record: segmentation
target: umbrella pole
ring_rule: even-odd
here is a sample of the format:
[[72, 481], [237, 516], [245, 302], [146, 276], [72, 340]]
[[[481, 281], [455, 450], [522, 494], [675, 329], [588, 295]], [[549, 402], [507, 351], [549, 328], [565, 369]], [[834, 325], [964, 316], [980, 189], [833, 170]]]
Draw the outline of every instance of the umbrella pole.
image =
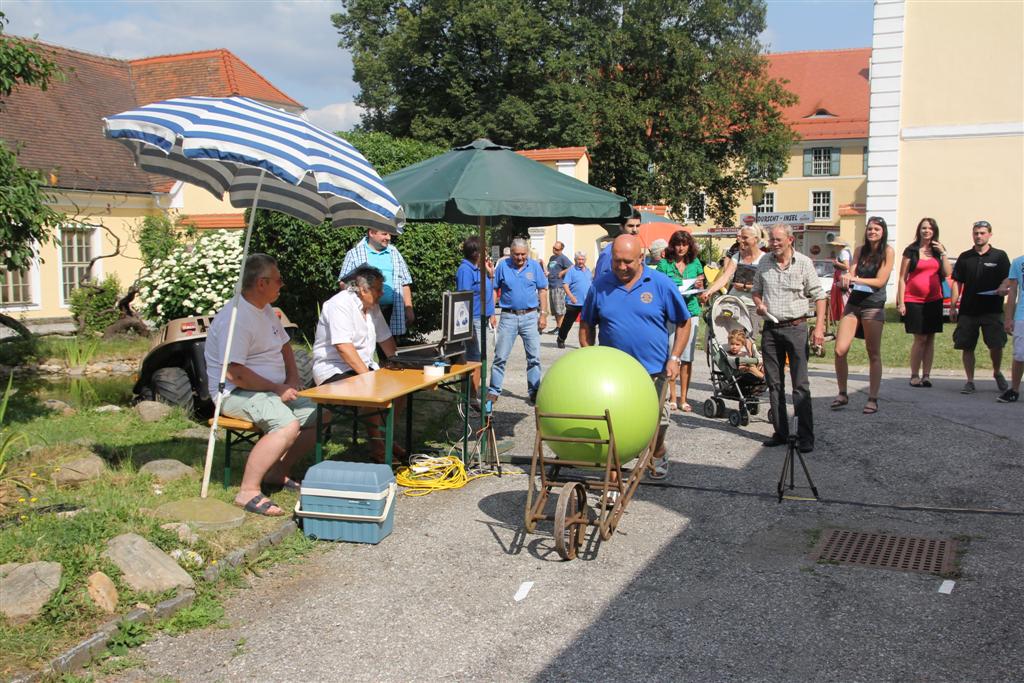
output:
[[488, 297], [493, 298], [493, 292], [488, 292], [486, 287], [487, 279], [486, 261], [487, 257], [486, 226], [486, 219], [483, 215], [478, 220], [480, 251], [478, 257], [478, 264], [481, 277], [480, 286], [480, 351], [481, 364], [480, 373], [480, 394], [479, 398], [481, 406], [480, 441], [479, 452], [481, 464], [487, 448], [488, 431], [487, 426], [489, 415], [485, 405], [489, 384], [487, 373], [487, 331], [488, 327], [487, 308]]
[[210, 425], [200, 498], [207, 498], [212, 467], [213, 456], [216, 440], [216, 431], [218, 427], [224, 390], [226, 382], [226, 374], [232, 346], [237, 313], [238, 301], [241, 296], [242, 282], [258, 200], [265, 174], [265, 170], [261, 170], [256, 187], [252, 207], [244, 241], [242, 260], [239, 271], [239, 276], [236, 282], [223, 361], [220, 374], [214, 415]]

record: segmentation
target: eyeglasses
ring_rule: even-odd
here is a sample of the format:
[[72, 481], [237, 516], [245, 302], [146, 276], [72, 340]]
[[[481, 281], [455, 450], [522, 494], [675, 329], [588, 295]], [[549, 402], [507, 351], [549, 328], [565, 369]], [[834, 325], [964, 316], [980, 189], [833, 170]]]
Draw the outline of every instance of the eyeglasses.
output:
[[976, 221], [973, 225], [974, 228], [980, 228], [978, 227], [984, 228], [991, 229], [991, 226], [989, 222], [984, 220]]

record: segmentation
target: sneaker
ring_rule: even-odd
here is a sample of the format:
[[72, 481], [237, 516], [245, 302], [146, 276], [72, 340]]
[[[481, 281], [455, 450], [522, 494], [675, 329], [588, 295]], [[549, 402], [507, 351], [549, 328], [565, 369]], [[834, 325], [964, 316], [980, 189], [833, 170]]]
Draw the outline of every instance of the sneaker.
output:
[[1004, 393], [1010, 389], [1005, 376], [1000, 372], [994, 374], [994, 379], [997, 385], [998, 391]]
[[967, 381], [964, 385], [960, 392], [962, 394], [971, 394], [975, 393], [976, 389], [974, 383], [971, 381]]
[[668, 463], [667, 458], [663, 456], [663, 457], [653, 459], [653, 471], [649, 473], [650, 478], [653, 479], [658, 480], [666, 478], [668, 473]]
[[1017, 402], [1019, 397], [1019, 392], [1015, 391], [1011, 389], [1007, 389], [997, 398], [997, 402], [1004, 403], [1008, 403]]
[[536, 404], [536, 393], [530, 393], [528, 396], [527, 401], [528, 405], [533, 406]]
[[562, 349], [566, 348], [565, 347], [565, 342], [562, 340], [556, 340], [556, 344], [557, 348]]

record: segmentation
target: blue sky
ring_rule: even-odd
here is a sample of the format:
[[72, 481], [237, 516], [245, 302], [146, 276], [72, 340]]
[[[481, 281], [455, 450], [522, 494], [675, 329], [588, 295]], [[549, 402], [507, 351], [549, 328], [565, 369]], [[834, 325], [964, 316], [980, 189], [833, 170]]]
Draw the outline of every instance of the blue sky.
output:
[[[352, 101], [359, 88], [351, 79], [351, 60], [337, 45], [338, 36], [330, 21], [330, 14], [341, 11], [341, 3], [333, 0], [1, 0], [0, 7], [10, 21], [5, 31], [18, 35], [35, 35], [47, 42], [111, 57], [132, 58], [226, 47], [293, 98], [307, 106], [310, 120], [330, 130], [345, 130], [358, 121], [359, 111]], [[772, 51], [851, 48], [871, 46], [872, 0], [768, 0], [768, 27], [762, 38]]]

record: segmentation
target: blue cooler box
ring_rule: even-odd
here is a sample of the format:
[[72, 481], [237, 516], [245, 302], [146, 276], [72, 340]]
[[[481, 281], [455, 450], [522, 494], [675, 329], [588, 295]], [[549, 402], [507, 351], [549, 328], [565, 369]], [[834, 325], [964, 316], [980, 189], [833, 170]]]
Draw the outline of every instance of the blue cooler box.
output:
[[309, 468], [302, 482], [300, 497], [295, 508], [295, 515], [301, 518], [305, 535], [316, 539], [376, 544], [391, 533], [393, 525], [394, 503], [397, 487], [391, 468], [387, 465], [333, 461], [324, 461]]

